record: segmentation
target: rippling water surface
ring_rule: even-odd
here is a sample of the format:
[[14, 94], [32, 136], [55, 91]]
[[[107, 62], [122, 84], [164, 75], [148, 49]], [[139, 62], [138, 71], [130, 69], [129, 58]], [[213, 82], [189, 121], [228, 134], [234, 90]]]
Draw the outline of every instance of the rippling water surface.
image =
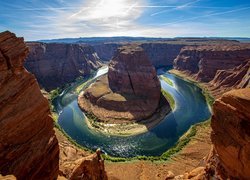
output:
[[[208, 106], [202, 93], [200, 88], [177, 77], [169, 73], [163, 71], [163, 69], [159, 69], [157, 74], [162, 74], [172, 80], [174, 87], [161, 80], [161, 84], [162, 88], [169, 92], [174, 98], [176, 103], [176, 107], [172, 112], [168, 114], [162, 122], [148, 132], [143, 134], [127, 137], [108, 136], [90, 129], [87, 126], [83, 115], [77, 104], [77, 95], [73, 93], [72, 88], [64, 91], [64, 93], [59, 97], [55, 103], [55, 105], [60, 113], [58, 121], [59, 124], [70, 137], [83, 146], [95, 150], [100, 147], [105, 152], [112, 156], [129, 157], [140, 155], [153, 156], [160, 155], [177, 142], [179, 137], [183, 135], [189, 128], [192, 125], [205, 120], [211, 116]], [[108, 68], [102, 68], [96, 74], [95, 78], [107, 72]]]

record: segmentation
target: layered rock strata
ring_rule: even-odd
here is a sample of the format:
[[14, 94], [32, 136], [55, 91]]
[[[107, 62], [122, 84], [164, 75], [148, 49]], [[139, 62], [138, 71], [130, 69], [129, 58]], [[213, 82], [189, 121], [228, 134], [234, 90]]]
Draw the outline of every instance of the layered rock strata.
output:
[[54, 179], [57, 177], [59, 168], [59, 151], [58, 142], [54, 133], [52, 120], [47, 99], [42, 95], [38, 84], [34, 76], [23, 67], [24, 60], [28, 53], [28, 48], [25, 44], [23, 38], [18, 38], [12, 33], [7, 31], [0, 33], [0, 118], [0, 174], [5, 175], [12, 174], [19, 179]]
[[206, 83], [213, 94], [218, 97], [220, 95], [224, 92], [228, 91], [235, 88], [244, 88], [250, 86], [250, 69], [249, 71], [250, 63], [250, 44], [239, 44], [222, 44], [203, 46], [187, 46], [183, 48], [180, 53], [174, 61], [174, 68], [192, 77], [200, 82]]
[[142, 48], [135, 45], [120, 47], [109, 65], [108, 75], [102, 77], [78, 96], [78, 101], [80, 108], [87, 112], [92, 113], [101, 121], [115, 123], [140, 121], [149, 118], [154, 113], [155, 113], [161, 101], [161, 86], [155, 70]]
[[92, 71], [97, 70], [102, 65], [100, 60], [97, 54], [92, 47], [88, 45], [78, 44], [51, 43], [50, 44], [44, 43], [37, 43], [27, 43], [30, 52], [26, 60], [25, 65], [28, 71], [29, 71], [35, 75], [40, 85], [47, 90], [50, 90], [62, 86], [67, 83], [74, 81], [77, 77], [81, 76], [90, 75]]
[[218, 159], [220, 160], [220, 163], [225, 170], [227, 175], [230, 177], [233, 177], [241, 179], [250, 179], [250, 115], [250, 88], [245, 88], [247, 89], [234, 90], [224, 94], [221, 98], [215, 101], [213, 108], [214, 116], [213, 114], [211, 125], [213, 130], [211, 136], [215, 151], [218, 155]]

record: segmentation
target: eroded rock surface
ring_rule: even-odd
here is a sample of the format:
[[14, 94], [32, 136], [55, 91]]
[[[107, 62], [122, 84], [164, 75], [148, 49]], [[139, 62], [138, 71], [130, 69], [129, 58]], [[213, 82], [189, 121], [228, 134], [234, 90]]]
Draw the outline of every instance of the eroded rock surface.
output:
[[54, 133], [53, 126], [53, 121], [50, 115], [49, 105], [47, 99], [42, 95], [38, 84], [34, 76], [23, 67], [24, 60], [28, 53], [28, 48], [25, 44], [23, 38], [18, 38], [12, 33], [7, 31], [0, 34], [0, 115], [0, 174], [5, 175], [12, 174], [19, 179], [54, 179], [57, 177], [59, 168], [59, 151], [58, 142]]
[[237, 43], [235, 44], [219, 44], [203, 46], [187, 46], [183, 48], [180, 53], [174, 61], [174, 68], [185, 73], [186, 74], [201, 82], [207, 83], [210, 90], [215, 96], [219, 96], [225, 92], [231, 90], [235, 88], [245, 88], [250, 86], [250, 44]]
[[215, 151], [218, 155], [221, 164], [225, 169], [227, 173], [230, 177], [236, 177], [240, 179], [250, 179], [250, 115], [250, 88], [245, 89], [235, 90], [229, 92], [225, 94], [219, 99], [215, 102], [213, 107], [214, 113], [211, 124], [213, 131], [211, 135], [212, 141], [214, 145]]
[[128, 46], [125, 46], [119, 49], [109, 65], [108, 75], [101, 78], [79, 95], [78, 102], [80, 107], [85, 111], [93, 113], [99, 120], [104, 121], [120, 122], [129, 121], [137, 121], [145, 119], [152, 115], [156, 111], [159, 106], [161, 95], [161, 90], [160, 83], [155, 70], [142, 48], [135, 45]]
[[78, 44], [51, 43], [50, 43], [27, 43], [29, 48], [30, 52], [25, 63], [25, 68], [35, 75], [40, 85], [47, 90], [50, 90], [63, 85], [70, 82], [74, 81], [77, 77], [81, 76], [88, 75], [93, 71], [98, 69], [102, 65], [99, 58], [97, 54], [92, 47], [88, 45]]

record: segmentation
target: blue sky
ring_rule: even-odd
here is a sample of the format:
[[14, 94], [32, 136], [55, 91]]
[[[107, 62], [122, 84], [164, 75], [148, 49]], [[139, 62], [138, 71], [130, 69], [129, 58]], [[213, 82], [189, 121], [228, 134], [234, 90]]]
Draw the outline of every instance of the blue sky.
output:
[[250, 37], [250, 0], [0, 0], [0, 31], [9, 30], [14, 32], [19, 36], [23, 36], [27, 40], [50, 39], [55, 38], [105, 36], [135, 36], [158, 37], [164, 37], [197, 36], [201, 37], [208, 36], [233, 37]]

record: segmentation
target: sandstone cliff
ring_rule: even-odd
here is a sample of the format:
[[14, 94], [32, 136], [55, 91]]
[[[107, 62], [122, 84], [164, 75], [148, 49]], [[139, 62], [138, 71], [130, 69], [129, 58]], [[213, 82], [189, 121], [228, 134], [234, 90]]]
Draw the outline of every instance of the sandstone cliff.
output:
[[53, 43], [49, 44], [43, 43], [27, 43], [29, 48], [30, 52], [25, 63], [25, 67], [29, 71], [35, 75], [40, 85], [47, 90], [50, 90], [63, 85], [70, 82], [74, 81], [77, 77], [82, 76], [89, 75], [93, 71], [98, 69], [101, 65], [100, 60], [96, 53], [92, 47], [88, 45], [78, 44], [65, 44]]
[[174, 68], [187, 74], [194, 78], [200, 82], [206, 83], [211, 91], [215, 96], [221, 95], [223, 92], [228, 91], [234, 88], [244, 88], [250, 86], [249, 64], [250, 60], [250, 44], [245, 44], [238, 43], [234, 44], [219, 44], [203, 46], [187, 46], [183, 48], [180, 53], [174, 61]]
[[0, 125], [1, 129], [0, 134], [0, 175], [13, 174], [19, 179], [55, 179], [58, 174], [59, 162], [59, 149], [57, 140], [53, 130], [53, 122], [51, 117], [47, 99], [41, 94], [39, 86], [34, 76], [28, 72], [26, 70], [23, 66], [24, 60], [28, 53], [28, 49], [24, 43], [23, 38], [16, 38], [16, 35], [7, 31], [0, 34], [0, 117]]
[[225, 175], [230, 177], [234, 177], [240, 179], [250, 179], [250, 115], [250, 88], [245, 88], [247, 89], [234, 90], [224, 94], [221, 98], [215, 101], [213, 108], [214, 113], [211, 124], [213, 130], [211, 136], [212, 141], [214, 145], [215, 152], [218, 154], [218, 158], [222, 167], [225, 169]]

